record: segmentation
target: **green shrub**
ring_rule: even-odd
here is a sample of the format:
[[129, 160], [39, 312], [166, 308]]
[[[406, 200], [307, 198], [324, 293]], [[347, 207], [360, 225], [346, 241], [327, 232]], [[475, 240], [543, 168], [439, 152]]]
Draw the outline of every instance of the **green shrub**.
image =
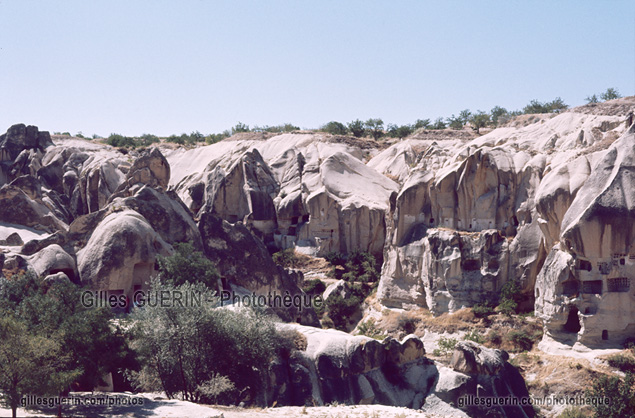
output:
[[430, 129], [437, 130], [442, 130], [446, 128], [446, 124], [443, 120], [443, 118], [437, 118], [434, 123], [430, 126]]
[[566, 409], [557, 417], [560, 418], [586, 418], [585, 414], [581, 409], [573, 407], [570, 407]]
[[372, 318], [371, 318], [364, 322], [361, 322], [358, 326], [358, 335], [364, 335], [378, 340], [382, 340], [386, 338], [385, 333], [381, 329], [377, 327], [376, 321]]
[[551, 113], [557, 113], [567, 109], [568, 107], [560, 97], [558, 97], [552, 101], [544, 103], [537, 100], [532, 100], [528, 105], [523, 108], [523, 113], [528, 114]]
[[402, 139], [410, 135], [414, 130], [413, 126], [409, 125], [402, 125], [400, 126], [392, 124], [387, 125], [387, 133], [389, 137]]
[[503, 298], [500, 302], [496, 309], [496, 311], [497, 311], [503, 314], [510, 316], [515, 313], [516, 313], [517, 307], [517, 303], [515, 302], [511, 299]]
[[398, 324], [399, 328], [403, 330], [407, 334], [414, 334], [417, 329], [420, 320], [406, 313], [401, 313], [398, 317]]
[[462, 119], [459, 117], [457, 117], [453, 114], [451, 117], [447, 118], [447, 123], [450, 128], [455, 130], [459, 130], [463, 128], [464, 124]]
[[594, 418], [625, 418], [634, 416], [635, 406], [635, 379], [633, 374], [627, 373], [623, 380], [616, 376], [611, 377], [603, 376], [596, 379], [591, 389], [584, 392], [586, 396], [592, 398], [610, 398], [610, 404], [599, 403], [592, 406], [594, 411]]
[[533, 343], [532, 339], [525, 331], [521, 330], [513, 330], [508, 333], [506, 337], [508, 341], [514, 345], [518, 351], [528, 351], [532, 349]]
[[384, 123], [382, 119], [378, 118], [371, 118], [364, 123], [366, 128], [370, 133], [371, 136], [376, 140], [380, 138], [384, 135], [383, 129]]
[[473, 329], [465, 334], [464, 339], [465, 340], [467, 340], [475, 342], [481, 344], [485, 341], [485, 339], [477, 329]]
[[338, 293], [334, 293], [325, 301], [326, 309], [328, 316], [332, 321], [336, 329], [342, 330], [346, 330], [347, 326], [348, 318], [352, 317], [358, 310], [363, 300], [359, 296], [355, 295], [345, 298]]
[[149, 134], [145, 134], [141, 135], [140, 140], [141, 145], [146, 146], [148, 146], [154, 143], [158, 143], [160, 142], [159, 138], [155, 135]]
[[365, 127], [364, 122], [358, 119], [348, 123], [348, 128], [352, 134], [356, 137], [363, 137], [366, 131]]
[[114, 133], [113, 133], [107, 138], [106, 143], [114, 147], [130, 147], [134, 148], [137, 144], [133, 138]]
[[420, 128], [427, 129], [429, 126], [430, 128], [431, 123], [430, 119], [418, 119], [414, 122], [416, 123], [413, 125], [414, 130], [415, 130], [422, 129]]
[[[149, 304], [142, 309], [136, 309], [132, 315], [134, 325], [133, 332], [135, 346], [142, 362], [142, 370], [134, 376], [137, 383], [159, 380], [161, 388], [170, 399], [180, 394], [183, 399], [196, 402], [236, 403], [246, 396], [254, 403], [261, 403], [268, 367], [276, 352], [284, 345], [281, 337], [276, 331], [272, 321], [261, 313], [250, 309], [232, 309], [216, 308], [218, 300], [204, 284], [187, 282], [178, 286], [153, 279], [150, 291], [154, 294], [189, 294], [198, 293], [204, 303], [174, 304]], [[157, 388], [139, 387], [143, 390], [156, 390]], [[212, 383], [220, 385], [215, 390]]]
[[210, 134], [205, 137], [205, 143], [209, 145], [214, 143], [219, 142], [231, 136], [230, 130], [226, 130], [221, 133], [211, 134]]
[[618, 369], [625, 372], [635, 373], [635, 358], [621, 354], [614, 354], [607, 358], [607, 361], [610, 366]]
[[326, 288], [325, 284], [321, 279], [315, 278], [316, 279], [309, 280], [304, 282], [303, 287], [304, 292], [311, 295], [319, 295], [323, 294]]
[[618, 90], [614, 88], [608, 88], [605, 92], [600, 95], [600, 98], [605, 101], [617, 99], [622, 97]]
[[511, 315], [518, 312], [518, 304], [522, 299], [521, 289], [517, 280], [511, 279], [504, 284], [501, 289], [501, 298], [498, 306], [496, 309], [497, 311], [506, 315]]
[[458, 342], [455, 338], [448, 338], [441, 336], [438, 342], [438, 347], [440, 348], [434, 350], [433, 353], [436, 356], [443, 356], [448, 355], [453, 353], [455, 347]]
[[482, 304], [478, 303], [472, 307], [472, 310], [474, 314], [477, 318], [484, 318], [495, 313], [495, 311], [493, 307], [488, 303], [490, 302], [486, 302]]
[[202, 283], [210, 289], [216, 289], [219, 275], [213, 262], [208, 259], [202, 252], [196, 251], [191, 243], [176, 243], [174, 246], [176, 250], [175, 254], [167, 257], [158, 257], [159, 275], [161, 281], [178, 286], [187, 283]]
[[233, 136], [235, 134], [237, 133], [250, 132], [250, 129], [248, 125], [241, 123], [243, 122], [239, 122], [232, 128], [231, 132]]
[[379, 266], [374, 256], [368, 252], [364, 252], [357, 250], [353, 250], [346, 258], [344, 273], [342, 274], [342, 278], [350, 282], [375, 283], [379, 280]]
[[321, 130], [325, 132], [329, 133], [333, 135], [345, 135], [349, 132], [348, 131], [347, 127], [342, 123], [335, 121], [331, 121], [321, 127]]
[[297, 268], [298, 264], [298, 258], [295, 252], [295, 248], [287, 248], [287, 249], [274, 253], [272, 256], [273, 261], [277, 264], [285, 268]]

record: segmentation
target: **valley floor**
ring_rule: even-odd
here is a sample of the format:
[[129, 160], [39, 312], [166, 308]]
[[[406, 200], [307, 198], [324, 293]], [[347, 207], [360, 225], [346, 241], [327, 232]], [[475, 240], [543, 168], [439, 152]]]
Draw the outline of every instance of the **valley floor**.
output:
[[[318, 407], [243, 408], [237, 407], [202, 405], [184, 401], [159, 398], [154, 394], [136, 394], [114, 393], [84, 393], [71, 395], [80, 396], [86, 399], [98, 399], [106, 396], [142, 400], [144, 405], [124, 406], [89, 405], [75, 406], [64, 406], [62, 416], [101, 418], [112, 417], [161, 417], [172, 418], [193, 416], [212, 418], [218, 417], [229, 418], [258, 418], [275, 417], [349, 418], [436, 418], [442, 416], [405, 408], [379, 405], [338, 405]], [[19, 407], [17, 417], [57, 417], [56, 410], [51, 408], [33, 409], [26, 410]], [[11, 416], [11, 409], [0, 408], [0, 416]]]

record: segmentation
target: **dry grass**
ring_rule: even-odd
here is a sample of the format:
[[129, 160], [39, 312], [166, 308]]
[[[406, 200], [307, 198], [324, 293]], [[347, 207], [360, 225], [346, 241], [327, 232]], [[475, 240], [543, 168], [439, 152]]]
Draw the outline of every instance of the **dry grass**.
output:
[[530, 393], [535, 397], [551, 396], [556, 393], [560, 395], [580, 395], [587, 389], [591, 388], [593, 384], [600, 376], [608, 374], [607, 371], [596, 368], [588, 360], [549, 355], [536, 350], [529, 353], [523, 353], [516, 356], [510, 363], [516, 366], [527, 381], [527, 386]]
[[300, 253], [296, 251], [295, 254], [294, 268], [299, 270], [306, 274], [308, 272], [313, 272], [322, 273], [325, 275], [331, 271], [331, 265], [324, 258], [318, 257], [313, 257]]

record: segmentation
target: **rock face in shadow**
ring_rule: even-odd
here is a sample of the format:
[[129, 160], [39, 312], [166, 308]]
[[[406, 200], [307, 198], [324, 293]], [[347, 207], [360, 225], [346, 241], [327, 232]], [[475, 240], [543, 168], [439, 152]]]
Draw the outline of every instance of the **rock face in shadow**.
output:
[[[231, 224], [217, 216], [209, 213], [204, 213], [199, 222], [199, 227], [205, 255], [215, 263], [221, 277], [221, 288], [233, 296], [253, 293], [265, 296], [274, 295], [296, 297], [307, 297], [300, 288], [302, 280], [302, 274], [286, 270], [274, 263], [268, 251], [260, 239], [254, 236], [245, 225], [240, 222]], [[279, 304], [273, 307], [276, 314], [286, 321], [296, 321], [305, 325], [319, 326], [319, 322], [314, 310], [310, 307], [299, 308], [295, 306], [284, 307]]]
[[294, 351], [289, 358], [282, 361], [272, 370], [276, 383], [269, 402], [278, 401], [279, 404], [292, 405], [323, 405], [335, 402], [349, 404], [380, 404], [402, 406], [418, 409], [423, 403], [425, 398], [431, 391], [438, 376], [437, 369], [433, 362], [426, 358], [422, 341], [413, 336], [406, 337], [402, 342], [390, 339], [381, 342], [362, 336], [352, 336], [340, 331], [319, 329], [294, 325], [280, 325], [283, 329], [294, 330], [303, 334], [307, 340], [306, 351]]
[[587, 179], [579, 188], [570, 206], [563, 216], [558, 243], [552, 249], [536, 284], [536, 312], [545, 322], [546, 331], [557, 340], [589, 346], [619, 345], [635, 333], [635, 201], [635, 126], [618, 140], [595, 162]]
[[[425, 412], [456, 416], [478, 416], [484, 413], [486, 409], [463, 404], [459, 411], [460, 398], [482, 396], [519, 398], [529, 396], [521, 374], [507, 362], [509, 356], [505, 351], [489, 349], [471, 342], [463, 342], [458, 344], [453, 355], [451, 368], [440, 367], [426, 357], [422, 341], [414, 335], [407, 336], [401, 341], [390, 339], [379, 341], [363, 336], [353, 336], [336, 330], [323, 330], [291, 324], [278, 325], [283, 332], [299, 332], [307, 339], [306, 349], [294, 351], [286, 358], [276, 360], [269, 369], [270, 389], [266, 400], [270, 406], [274, 401], [279, 405], [323, 405], [335, 402], [347, 404], [379, 404], [421, 409]], [[495, 407], [499, 417], [534, 417], [532, 407]]]
[[529, 394], [523, 378], [519, 371], [508, 362], [509, 355], [505, 351], [486, 348], [476, 343], [469, 341], [458, 342], [454, 351], [450, 366], [455, 373], [448, 373], [448, 378], [440, 379], [441, 385], [437, 384], [437, 393], [439, 397], [447, 402], [451, 402], [457, 405], [470, 416], [485, 416], [489, 415], [507, 417], [533, 417], [535, 413], [531, 405], [513, 405], [511, 401], [509, 405], [476, 405], [471, 401], [474, 397], [489, 398], [514, 398], [518, 400], [529, 398]]

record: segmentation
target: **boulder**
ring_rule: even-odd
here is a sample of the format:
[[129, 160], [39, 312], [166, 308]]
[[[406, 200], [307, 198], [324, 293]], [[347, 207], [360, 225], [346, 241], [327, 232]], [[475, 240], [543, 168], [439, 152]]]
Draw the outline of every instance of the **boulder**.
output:
[[305, 335], [308, 343], [305, 351], [295, 351], [285, 366], [290, 369], [291, 380], [300, 384], [297, 389], [291, 384], [285, 393], [279, 393], [277, 398], [270, 401], [281, 401], [283, 394], [291, 405], [322, 405], [334, 402], [349, 404], [365, 404], [372, 403], [419, 408], [431, 389], [438, 375], [436, 366], [425, 357], [422, 341], [411, 335], [401, 342], [389, 338], [381, 342], [362, 336], [352, 336], [341, 331], [325, 330], [297, 325], [281, 324], [280, 329], [292, 329]]
[[0, 245], [15, 246], [19, 246], [23, 245], [23, 243], [22, 239], [18, 233], [14, 232], [9, 235], [8, 235], [6, 239], [2, 240], [0, 240]]
[[47, 206], [43, 200], [34, 200], [25, 192], [20, 188], [14, 185], [4, 185], [0, 190], [0, 221], [29, 227], [48, 232], [61, 231], [65, 230], [69, 227], [65, 222], [58, 218], [54, 212]]
[[77, 271], [75, 259], [64, 250], [63, 248], [56, 244], [52, 244], [42, 249], [33, 255], [26, 258], [29, 264], [38, 276], [47, 276], [58, 273], [64, 273], [68, 279], [75, 282], [77, 275]]
[[460, 374], [449, 375], [439, 379], [441, 383], [440, 397], [447, 399], [451, 396], [456, 400], [456, 405], [470, 416], [482, 416], [488, 413], [496, 413], [504, 417], [533, 417], [535, 413], [531, 405], [518, 406], [514, 405], [493, 405], [489, 407], [481, 405], [469, 405], [470, 396], [503, 398], [508, 397], [520, 399], [530, 397], [523, 378], [519, 371], [508, 362], [509, 356], [505, 351], [487, 348], [471, 341], [463, 341], [456, 344], [451, 363], [451, 368]]
[[177, 194], [171, 191], [166, 192], [159, 188], [155, 189], [148, 186], [140, 186], [131, 197], [117, 197], [111, 200], [108, 206], [115, 208], [129, 208], [141, 214], [150, 224], [154, 230], [160, 234], [164, 241], [169, 243], [184, 242], [192, 242], [196, 249], [202, 249], [202, 243], [200, 233], [191, 213], [179, 198]]
[[129, 209], [115, 211], [105, 216], [97, 225], [84, 247], [77, 252], [77, 265], [81, 283], [93, 289], [120, 293], [131, 297], [136, 285], [139, 288], [146, 287], [146, 283], [155, 272], [156, 257], [160, 255], [167, 256], [173, 253], [172, 247], [161, 238], [160, 234], [153, 230], [149, 222], [139, 213]]
[[151, 187], [157, 187], [166, 190], [170, 179], [170, 168], [169, 164], [159, 149], [154, 147], [142, 151], [140, 155], [128, 170], [125, 176], [125, 182], [118, 186], [117, 192], [124, 190], [138, 184], [145, 185]]

